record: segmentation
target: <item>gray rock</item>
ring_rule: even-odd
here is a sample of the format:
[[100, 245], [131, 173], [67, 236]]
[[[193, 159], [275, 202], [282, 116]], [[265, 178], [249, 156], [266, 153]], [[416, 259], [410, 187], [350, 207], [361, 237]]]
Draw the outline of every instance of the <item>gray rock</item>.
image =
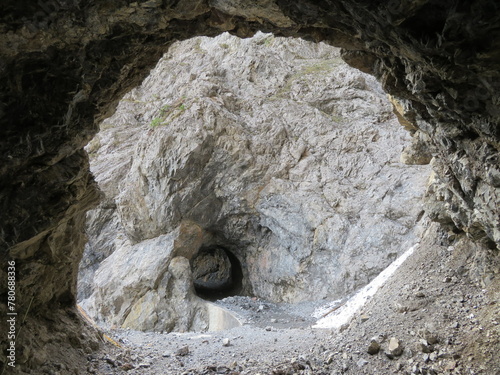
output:
[[184, 346], [177, 350], [176, 355], [177, 356], [187, 356], [190, 352], [189, 346]]
[[135, 368], [135, 366], [130, 363], [126, 363], [121, 366], [121, 368], [122, 370], [127, 371], [131, 370]]
[[433, 345], [428, 343], [427, 340], [423, 339], [420, 339], [418, 345], [419, 350], [424, 353], [430, 353], [434, 351], [434, 347]]
[[419, 335], [430, 344], [433, 345], [439, 342], [439, 337], [427, 329], [423, 329], [425, 330], [419, 331]]
[[377, 354], [380, 350], [381, 347], [379, 342], [378, 342], [377, 338], [372, 338], [369, 345], [368, 344], [367, 352], [372, 355], [373, 355]]
[[389, 341], [387, 349], [385, 353], [388, 357], [392, 359], [393, 358], [399, 356], [403, 353], [403, 346], [401, 342], [401, 341], [394, 337], [392, 337]]
[[326, 356], [324, 363], [327, 365], [332, 364], [336, 356], [336, 354], [334, 353], [328, 353]]
[[[352, 64], [381, 78], [387, 90], [407, 99], [403, 107], [414, 124], [431, 137], [432, 153], [440, 158], [436, 163], [437, 178], [430, 186], [429, 195], [437, 201], [431, 205], [433, 218], [477, 240], [484, 240], [491, 250], [493, 241], [500, 244], [498, 140], [498, 45], [489, 41], [498, 39], [496, 3], [491, 1], [470, 3], [475, 15], [469, 20], [462, 7], [451, 7], [444, 12], [437, 2], [413, 2], [406, 6], [385, 6], [367, 9], [366, 2], [284, 2], [260, 1], [244, 6], [242, 1], [172, 2], [171, 6], [157, 6], [159, 1], [121, 2], [119, 6], [100, 6], [97, 1], [86, 6], [84, 23], [74, 15], [79, 2], [56, 2], [42, 10], [42, 18], [20, 10], [24, 2], [13, 3], [6, 8], [3, 25], [0, 81], [4, 82], [1, 107], [3, 156], [2, 181], [6, 181], [3, 194], [2, 243], [15, 258], [22, 259], [23, 267], [19, 270], [20, 306], [25, 306], [34, 295], [32, 313], [54, 318], [55, 309], [40, 309], [50, 301], [57, 303], [59, 299], [72, 301], [75, 294], [75, 269], [83, 248], [82, 213], [95, 201], [96, 195], [81, 147], [96, 131], [95, 121], [113, 112], [116, 99], [143, 79], [169, 40], [229, 29], [241, 36], [249, 36], [259, 27], [279, 33], [322, 39], [345, 47], [344, 58]], [[43, 76], [45, 72], [55, 73], [48, 96], [46, 79], [31, 79]], [[72, 333], [68, 323], [54, 324], [54, 329]], [[119, 310], [120, 300], [113, 299], [109, 306], [112, 311]], [[44, 344], [36, 329], [26, 341], [40, 340]], [[21, 86], [30, 81], [29, 91]], [[57, 22], [47, 22], [53, 18], [57, 12]], [[481, 50], [466, 48], [479, 45]], [[219, 8], [209, 9], [215, 2]], [[439, 56], [438, 64], [431, 56]], [[57, 317], [52, 321], [68, 321]], [[421, 118], [431, 119], [430, 125]]]
[[369, 363], [368, 361], [362, 358], [360, 359], [356, 362], [356, 363], [359, 368], [363, 367]]

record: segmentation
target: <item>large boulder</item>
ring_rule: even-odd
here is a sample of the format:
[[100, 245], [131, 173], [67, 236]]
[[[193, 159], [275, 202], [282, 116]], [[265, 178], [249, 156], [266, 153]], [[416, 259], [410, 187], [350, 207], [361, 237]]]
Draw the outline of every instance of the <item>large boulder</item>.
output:
[[[89, 147], [92, 171], [107, 196], [104, 205], [90, 213], [87, 230], [89, 241], [84, 258], [95, 261], [82, 265], [80, 273], [83, 281], [82, 303], [99, 321], [128, 326], [129, 305], [146, 304], [153, 314], [163, 309], [163, 302], [141, 297], [162, 287], [157, 283], [174, 253], [190, 260], [194, 275], [185, 274], [197, 289], [231, 289], [233, 271], [227, 253], [235, 257], [242, 270], [241, 293], [254, 295], [274, 301], [298, 302], [305, 300], [342, 297], [367, 283], [418, 239], [418, 223], [423, 211], [422, 199], [430, 167], [423, 165], [406, 166], [400, 162], [400, 153], [411, 138], [392, 113], [392, 106], [375, 79], [342, 63], [338, 50], [327, 45], [280, 38], [263, 33], [245, 41], [227, 34], [214, 38], [198, 38], [175, 44], [143, 83], [122, 100], [115, 115], [102, 123], [100, 132]], [[176, 232], [188, 222], [203, 231], [204, 241], [184, 238], [184, 249], [180, 252], [174, 249], [174, 243], [159, 240]], [[165, 330], [173, 324], [158, 323], [152, 326], [145, 315], [142, 327], [135, 318], [133, 328]], [[151, 282], [129, 289], [133, 275], [149, 278]], [[136, 257], [157, 269], [137, 271]], [[103, 252], [108, 253], [115, 248], [113, 255], [100, 264]], [[195, 303], [185, 311], [200, 309]], [[199, 231], [192, 231], [194, 238], [200, 238]], [[116, 310], [117, 301], [124, 306]]]

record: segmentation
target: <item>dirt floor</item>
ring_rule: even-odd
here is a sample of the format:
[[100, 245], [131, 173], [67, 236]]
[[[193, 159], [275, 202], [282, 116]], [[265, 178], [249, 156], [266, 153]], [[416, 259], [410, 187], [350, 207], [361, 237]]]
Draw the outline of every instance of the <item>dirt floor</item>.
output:
[[[321, 306], [328, 312], [327, 301], [293, 305], [275, 304], [249, 297], [229, 297], [217, 303], [237, 314], [244, 323], [241, 327], [219, 332], [197, 333], [147, 333], [128, 330], [114, 330], [106, 332], [120, 347], [108, 343], [101, 351], [88, 356], [86, 372], [90, 374], [267, 374], [280, 375], [303, 374], [478, 374], [493, 375], [500, 374], [500, 292], [497, 260], [499, 255], [487, 254], [466, 240], [452, 240], [445, 234], [436, 231], [426, 238], [438, 238], [439, 243], [432, 241], [421, 243], [403, 264], [373, 296], [343, 324], [336, 328], [314, 328]], [[341, 319], [346, 300], [333, 303], [327, 316], [331, 323]]]

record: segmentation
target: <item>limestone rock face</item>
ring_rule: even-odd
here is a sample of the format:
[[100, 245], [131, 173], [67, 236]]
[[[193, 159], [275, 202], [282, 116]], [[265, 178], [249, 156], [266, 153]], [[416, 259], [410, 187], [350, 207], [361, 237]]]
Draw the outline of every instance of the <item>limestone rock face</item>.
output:
[[[155, 316], [165, 307], [150, 294], [165, 295], [158, 283], [173, 256], [189, 258], [194, 275], [186, 273], [184, 282], [202, 289], [225, 289], [232, 281], [231, 262], [221, 247], [235, 256], [242, 268], [242, 292], [277, 301], [296, 302], [304, 300], [341, 297], [370, 281], [396, 257], [418, 240], [416, 229], [429, 168], [425, 166], [407, 166], [399, 163], [400, 153], [411, 138], [392, 113], [392, 107], [374, 78], [351, 68], [341, 61], [338, 50], [327, 45], [286, 39], [263, 33], [245, 41], [226, 34], [215, 38], [199, 38], [174, 44], [149, 77], [122, 100], [115, 115], [101, 124], [102, 130], [89, 147], [94, 175], [106, 194], [105, 203], [90, 213], [87, 232], [90, 236], [85, 258], [92, 260], [90, 267], [82, 265], [81, 272], [84, 287], [82, 304], [98, 321], [127, 326], [131, 321], [126, 314], [133, 314], [133, 328], [166, 330], [174, 326], [164, 322], [152, 325], [148, 316]], [[159, 240], [178, 232], [188, 222], [200, 228], [205, 239], [201, 241], [198, 230], [183, 238], [183, 250], [176, 250], [173, 241]], [[101, 250], [117, 249], [110, 257], [100, 264]], [[136, 258], [158, 268], [137, 270]], [[131, 275], [139, 275], [150, 283], [131, 285]], [[183, 311], [199, 310], [199, 305], [194, 304]], [[178, 300], [170, 300], [170, 305], [178, 305]]]
[[179, 239], [182, 228], [167, 235], [160, 236], [154, 239], [144, 241], [136, 245], [121, 246], [101, 263], [100, 268], [93, 274], [92, 295], [89, 299], [82, 301], [81, 305], [97, 323], [103, 323], [113, 326], [122, 326], [140, 330], [175, 331], [202, 330], [206, 329], [205, 306], [204, 302], [194, 295], [191, 270], [188, 258], [181, 256], [174, 257], [175, 241]]

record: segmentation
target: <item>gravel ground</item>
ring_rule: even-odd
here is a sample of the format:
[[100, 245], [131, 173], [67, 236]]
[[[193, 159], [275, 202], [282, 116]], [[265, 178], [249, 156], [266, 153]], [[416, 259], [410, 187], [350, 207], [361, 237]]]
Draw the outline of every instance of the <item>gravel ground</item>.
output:
[[408, 259], [365, 305], [355, 313], [352, 319], [338, 329], [312, 329], [316, 320], [311, 316], [318, 307], [325, 305], [326, 301], [293, 305], [275, 304], [249, 297], [229, 297], [217, 303], [240, 316], [245, 325], [227, 331], [204, 333], [147, 333], [128, 330], [114, 330], [107, 333], [123, 347], [119, 348], [110, 344], [88, 358], [87, 373], [96, 374], [266, 374], [277, 375], [310, 374], [478, 374], [493, 375], [500, 374], [500, 321], [498, 261], [492, 254], [485, 254], [467, 240], [451, 241], [431, 226], [433, 233], [426, 238], [439, 238], [439, 243], [432, 241], [422, 242]]

